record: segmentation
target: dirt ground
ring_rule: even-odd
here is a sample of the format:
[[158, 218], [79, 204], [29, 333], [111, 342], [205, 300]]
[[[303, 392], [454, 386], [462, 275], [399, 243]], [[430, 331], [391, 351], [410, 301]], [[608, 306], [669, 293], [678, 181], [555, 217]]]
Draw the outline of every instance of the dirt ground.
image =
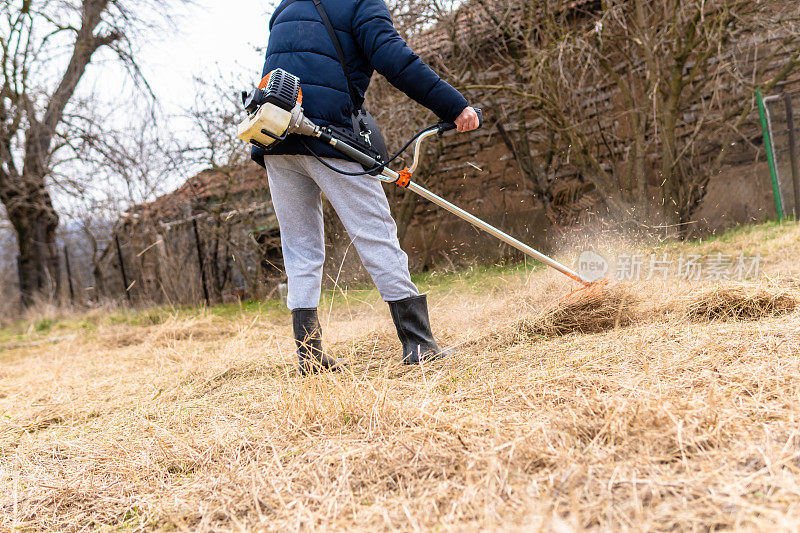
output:
[[98, 311], [80, 316], [38, 316], [0, 331], [0, 530], [120, 531], [367, 530], [786, 530], [800, 529], [800, 248], [800, 227], [773, 224], [743, 229], [703, 243], [663, 243], [656, 253], [675, 256], [762, 255], [761, 276], [753, 281], [655, 279], [615, 284], [596, 299], [563, 299], [572, 287], [553, 273], [522, 267], [426, 278], [437, 335], [459, 355], [421, 368], [403, 368], [389, 313], [373, 290], [329, 293], [322, 314], [328, 350], [352, 364], [348, 372], [305, 379], [297, 377], [287, 313], [274, 305], [198, 310]]

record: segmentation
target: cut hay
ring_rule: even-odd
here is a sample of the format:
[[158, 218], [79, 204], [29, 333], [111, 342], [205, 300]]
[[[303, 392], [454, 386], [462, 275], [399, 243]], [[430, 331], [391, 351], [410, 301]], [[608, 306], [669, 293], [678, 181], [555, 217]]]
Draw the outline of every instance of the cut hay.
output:
[[523, 318], [516, 326], [516, 331], [525, 337], [538, 336], [554, 337], [573, 333], [592, 334], [630, 325], [636, 317], [635, 308], [638, 298], [628, 285], [617, 285], [608, 287], [601, 292], [588, 295], [578, 293], [568, 298], [553, 304], [534, 316]]
[[796, 294], [786, 289], [779, 287], [740, 283], [731, 283], [719, 285], [690, 294], [687, 298], [687, 318], [696, 321], [727, 320], [754, 320], [782, 315], [794, 311], [798, 305], [798, 298]]
[[[243, 312], [231, 319], [179, 311], [154, 322], [132, 312], [125, 319], [99, 317], [87, 332], [79, 320], [46, 336], [78, 334], [76, 338], [0, 352], [0, 531], [455, 531], [800, 531], [800, 435], [797, 430], [800, 413], [800, 312], [783, 313], [796, 303], [779, 297], [800, 294], [800, 286], [786, 282], [745, 285], [745, 296], [768, 292], [766, 314], [784, 313], [768, 320], [687, 321], [710, 291], [690, 293], [699, 286], [673, 279], [614, 285], [595, 298], [564, 299], [568, 284], [547, 272], [517, 273], [432, 288], [431, 315], [440, 345], [457, 348], [456, 355], [423, 367], [404, 368], [390, 315], [377, 294], [330, 307], [322, 317], [326, 349], [351, 363], [348, 371], [300, 379], [288, 314]], [[765, 258], [764, 275], [797, 275], [799, 226], [792, 225], [784, 248]], [[37, 342], [37, 335], [6, 337], [3, 342]], [[717, 304], [730, 284], [711, 291]]]

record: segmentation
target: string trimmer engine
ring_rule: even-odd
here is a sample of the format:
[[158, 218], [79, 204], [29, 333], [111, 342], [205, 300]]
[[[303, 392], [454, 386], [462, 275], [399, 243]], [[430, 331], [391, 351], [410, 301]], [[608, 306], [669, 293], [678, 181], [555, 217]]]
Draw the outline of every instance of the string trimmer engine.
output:
[[258, 88], [249, 93], [242, 92], [243, 105], [249, 116], [238, 127], [238, 137], [242, 140], [264, 149], [285, 139], [288, 134], [295, 131], [299, 133], [306, 129], [305, 134], [313, 134], [315, 126], [302, 116], [302, 94], [299, 78], [281, 69], [276, 69], [268, 74], [262, 81]]

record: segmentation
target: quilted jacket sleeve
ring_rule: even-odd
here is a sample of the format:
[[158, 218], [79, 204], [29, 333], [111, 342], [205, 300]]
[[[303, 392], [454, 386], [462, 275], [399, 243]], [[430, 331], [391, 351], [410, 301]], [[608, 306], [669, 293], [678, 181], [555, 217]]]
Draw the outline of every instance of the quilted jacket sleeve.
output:
[[440, 118], [450, 122], [454, 121], [468, 104], [465, 98], [454, 88], [443, 80], [412, 51], [395, 29], [388, 9], [383, 0], [356, 0], [352, 31], [362, 50], [374, 69], [386, 78], [393, 85], [414, 100], [431, 110]]

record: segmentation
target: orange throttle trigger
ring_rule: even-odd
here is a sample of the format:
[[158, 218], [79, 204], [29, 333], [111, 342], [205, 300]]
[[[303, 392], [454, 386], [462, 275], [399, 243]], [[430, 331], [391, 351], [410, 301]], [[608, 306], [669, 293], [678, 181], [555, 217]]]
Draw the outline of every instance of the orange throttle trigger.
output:
[[398, 172], [398, 177], [395, 183], [398, 187], [407, 188], [411, 182], [411, 179], [413, 175], [409, 168], [407, 167]]

